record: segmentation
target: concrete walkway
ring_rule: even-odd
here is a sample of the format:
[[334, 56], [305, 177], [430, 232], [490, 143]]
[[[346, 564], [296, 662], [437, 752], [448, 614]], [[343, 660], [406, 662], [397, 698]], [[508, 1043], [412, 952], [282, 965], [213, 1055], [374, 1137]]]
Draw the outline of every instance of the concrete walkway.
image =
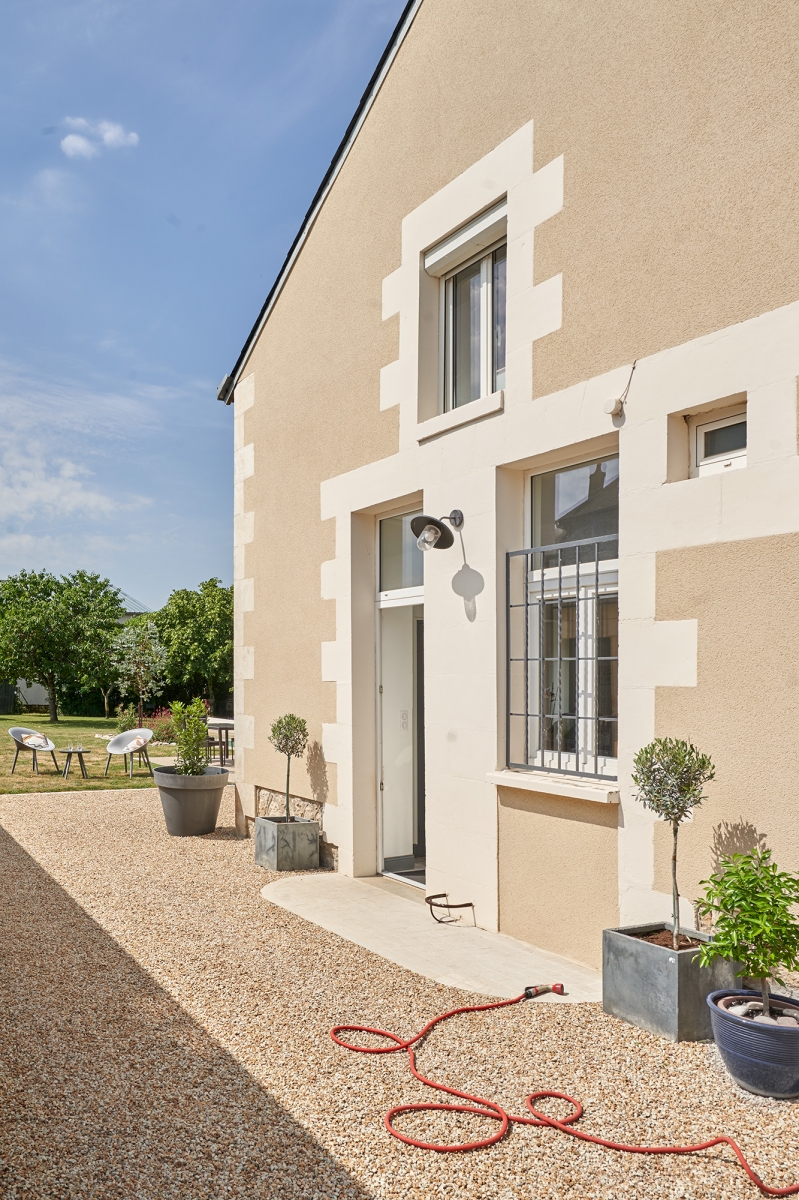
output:
[[441, 925], [434, 922], [419, 890], [401, 884], [385, 887], [391, 882], [382, 878], [354, 879], [330, 872], [303, 876], [291, 876], [268, 884], [260, 891], [263, 898], [407, 969], [443, 984], [490, 996], [507, 998], [518, 995], [529, 984], [563, 982], [567, 995], [562, 998], [550, 994], [544, 999], [557, 1003], [601, 1000], [600, 973], [566, 958], [533, 947], [509, 937], [473, 927], [465, 923]]

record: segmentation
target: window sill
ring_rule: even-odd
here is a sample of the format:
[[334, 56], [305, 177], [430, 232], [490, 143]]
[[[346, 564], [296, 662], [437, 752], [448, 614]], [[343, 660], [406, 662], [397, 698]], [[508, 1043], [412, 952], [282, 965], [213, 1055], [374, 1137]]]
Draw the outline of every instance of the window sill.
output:
[[542, 772], [529, 772], [504, 769], [486, 774], [486, 781], [494, 785], [604, 804], [619, 804], [618, 782], [610, 781], [602, 781], [587, 777], [573, 777]]
[[416, 441], [423, 442], [456, 428], [502, 411], [504, 407], [504, 389], [417, 424]]

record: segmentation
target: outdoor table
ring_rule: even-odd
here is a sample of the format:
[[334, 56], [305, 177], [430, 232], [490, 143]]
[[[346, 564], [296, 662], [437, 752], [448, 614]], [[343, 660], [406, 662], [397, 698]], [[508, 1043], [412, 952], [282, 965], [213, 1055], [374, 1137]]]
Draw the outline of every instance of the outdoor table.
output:
[[83, 778], [88, 778], [88, 774], [84, 760], [84, 755], [88, 754], [92, 751], [83, 748], [77, 749], [72, 748], [60, 751], [67, 756], [65, 762], [62, 774], [64, 779], [68, 778], [71, 762], [73, 755], [77, 756]]
[[235, 731], [235, 721], [218, 718], [209, 718], [208, 723], [209, 733], [212, 729], [218, 732], [219, 742], [220, 767], [224, 767], [227, 760], [231, 758], [229, 746], [229, 734]]

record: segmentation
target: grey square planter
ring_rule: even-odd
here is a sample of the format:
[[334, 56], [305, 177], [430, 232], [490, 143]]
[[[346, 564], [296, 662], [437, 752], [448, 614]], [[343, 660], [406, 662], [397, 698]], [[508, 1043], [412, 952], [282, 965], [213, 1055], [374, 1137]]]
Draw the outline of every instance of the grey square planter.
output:
[[257, 817], [255, 824], [255, 864], [276, 871], [294, 871], [319, 869], [319, 822], [295, 817], [288, 822], [284, 817]]
[[[603, 1007], [606, 1012], [672, 1041], [712, 1040], [710, 1013], [706, 1000], [708, 993], [727, 987], [742, 986], [735, 974], [740, 964], [718, 959], [709, 967], [699, 967], [696, 948], [678, 951], [646, 942], [632, 935], [653, 933], [671, 927], [663, 922], [603, 930]], [[700, 941], [711, 941], [710, 934], [682, 928], [682, 933]]]

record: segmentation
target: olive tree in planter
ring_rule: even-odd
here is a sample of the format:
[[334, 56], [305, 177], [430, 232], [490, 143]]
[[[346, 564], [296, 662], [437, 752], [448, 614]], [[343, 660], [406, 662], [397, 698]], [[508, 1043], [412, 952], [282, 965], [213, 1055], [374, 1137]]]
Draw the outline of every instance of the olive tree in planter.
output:
[[786, 986], [778, 972], [799, 970], [799, 925], [794, 910], [799, 903], [799, 876], [781, 871], [771, 860], [771, 851], [758, 848], [747, 854], [737, 854], [722, 859], [717, 872], [704, 882], [705, 892], [696, 909], [714, 922], [714, 939], [701, 947], [700, 960], [705, 966], [719, 960], [734, 961], [741, 967], [736, 973], [743, 984], [745, 978], [757, 980], [760, 991], [722, 989], [711, 993], [707, 998], [714, 1036], [722, 1058], [736, 1082], [749, 1091], [778, 1098], [799, 1097], [799, 1006], [786, 997], [769, 993], [769, 979]]
[[215, 829], [224, 789], [228, 779], [227, 769], [208, 765], [206, 758], [207, 722], [205, 705], [199, 697], [188, 704], [173, 702], [171, 707], [177, 751], [174, 766], [158, 766], [154, 771], [168, 832], [174, 836], [196, 836], [210, 833]]
[[273, 721], [269, 738], [276, 750], [287, 757], [285, 804], [285, 815], [278, 817], [256, 817], [255, 850], [255, 863], [276, 871], [317, 869], [319, 865], [319, 822], [290, 816], [290, 770], [292, 758], [302, 758], [308, 743], [308, 733], [306, 721], [293, 714], [287, 714]]
[[711, 1037], [710, 1016], [704, 1001], [708, 993], [732, 981], [735, 967], [718, 961], [713, 967], [701, 967], [697, 947], [710, 939], [708, 934], [690, 930], [681, 930], [679, 920], [679, 893], [677, 881], [677, 855], [679, 827], [704, 798], [703, 788], [716, 774], [711, 760], [688, 741], [661, 737], [641, 749], [634, 758], [633, 781], [638, 789], [638, 801], [672, 827], [672, 921], [670, 929], [664, 921], [603, 931], [603, 1006], [606, 1011], [671, 1040], [699, 1040]]

